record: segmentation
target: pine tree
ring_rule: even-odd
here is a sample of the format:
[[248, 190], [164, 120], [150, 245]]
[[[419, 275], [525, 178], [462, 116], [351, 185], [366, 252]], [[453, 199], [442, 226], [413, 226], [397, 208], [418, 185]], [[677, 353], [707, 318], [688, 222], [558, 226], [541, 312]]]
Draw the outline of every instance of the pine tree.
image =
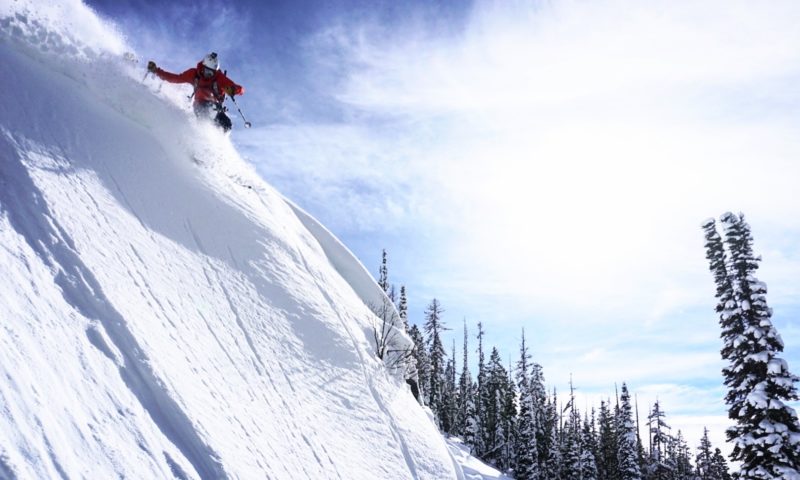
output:
[[404, 330], [407, 334], [409, 331], [408, 316], [408, 304], [407, 300], [406, 289], [404, 285], [400, 288], [400, 295], [398, 307], [398, 313], [404, 327]]
[[714, 476], [713, 454], [711, 450], [711, 443], [708, 437], [708, 429], [704, 427], [704, 433], [701, 439], [696, 458], [696, 473], [700, 480], [720, 480]]
[[636, 437], [637, 459], [639, 464], [640, 470], [645, 477], [645, 471], [646, 473], [647, 459], [644, 451], [644, 447], [641, 439], [639, 419], [640, 419], [638, 405], [638, 398], [639, 397], [635, 396], [635, 415]]
[[503, 448], [502, 446], [503, 458], [501, 463], [502, 469], [507, 470], [513, 468], [516, 463], [516, 454], [515, 445], [517, 440], [518, 430], [517, 392], [515, 384], [511, 376], [511, 369], [509, 366], [508, 376], [506, 377], [503, 407], [501, 414], [501, 423], [503, 439]]
[[457, 410], [456, 406], [458, 401], [457, 396], [458, 394], [455, 380], [456, 378], [456, 367], [454, 359], [455, 357], [455, 344], [453, 341], [452, 354], [451, 358], [447, 360], [445, 371], [445, 382], [443, 386], [442, 397], [442, 411], [441, 418], [443, 431], [448, 434], [455, 435], [455, 419]]
[[428, 386], [428, 404], [437, 419], [438, 425], [442, 429], [442, 415], [444, 408], [442, 398], [445, 381], [444, 371], [446, 354], [441, 339], [441, 332], [446, 329], [443, 323], [441, 317], [443, 311], [437, 299], [434, 298], [426, 311], [426, 322], [424, 327], [427, 338], [428, 355], [430, 364], [430, 374]]
[[529, 375], [530, 356], [525, 341], [525, 335], [523, 329], [520, 351], [520, 358], [517, 363], [517, 386], [519, 390], [519, 405], [518, 432], [515, 449], [517, 453], [517, 459], [515, 471], [516, 480], [539, 480], [539, 468], [538, 451], [536, 435], [536, 417], [532, 390]]
[[387, 257], [387, 253], [384, 248], [382, 251], [382, 258], [381, 265], [379, 269], [379, 277], [378, 284], [381, 289], [388, 295], [389, 291], [388, 270]]
[[677, 480], [694, 480], [694, 469], [691, 464], [691, 456], [690, 449], [679, 429], [677, 434], [674, 438], [675, 463], [673, 478]]
[[469, 389], [469, 393], [466, 398], [466, 409], [467, 413], [464, 427], [463, 438], [465, 445], [469, 446], [472, 453], [477, 456], [478, 449], [482, 448], [481, 437], [481, 431], [479, 423], [479, 416], [476, 399], [478, 396], [478, 390], [477, 383], [473, 383]]
[[483, 400], [484, 425], [484, 445], [486, 450], [482, 458], [494, 465], [503, 468], [504, 448], [506, 434], [505, 429], [504, 415], [508, 384], [507, 373], [504, 367], [498, 349], [493, 347], [487, 368], [487, 384], [485, 390], [485, 396]]
[[600, 479], [619, 480], [618, 457], [618, 444], [616, 432], [616, 428], [614, 416], [609, 409], [610, 402], [605, 402], [601, 401], [598, 422], [599, 437], [598, 442], [598, 454], [597, 459], [598, 471], [598, 475]]
[[743, 217], [727, 213], [721, 217], [729, 261], [725, 261], [725, 251], [713, 220], [704, 223], [707, 257], [717, 285], [718, 310], [722, 330], [723, 344], [722, 355], [730, 364], [723, 372], [728, 392], [729, 417], [737, 423], [727, 431], [728, 439], [734, 443], [731, 459], [741, 462], [740, 479], [800, 478], [800, 427], [795, 410], [784, 403], [798, 399], [795, 383], [798, 379], [789, 372], [787, 363], [777, 355], [783, 351], [783, 344], [771, 321], [772, 312], [766, 301], [766, 285], [755, 277], [760, 259], [753, 256], [751, 229]]
[[656, 401], [651, 412], [648, 416], [648, 424], [650, 443], [650, 448], [647, 473], [647, 478], [654, 480], [669, 480], [673, 477], [674, 470], [668, 461], [667, 454], [667, 448], [670, 442], [669, 427], [664, 420], [665, 414], [661, 409], [658, 401]]
[[620, 480], [641, 480], [641, 472], [639, 466], [636, 443], [635, 427], [633, 423], [629, 392], [625, 383], [623, 383], [621, 401], [617, 422], [618, 436], [618, 452]]
[[726, 461], [721, 452], [719, 448], [716, 448], [712, 458], [712, 469], [715, 480], [732, 480]]
[[538, 452], [538, 463], [541, 470], [547, 461], [549, 454], [549, 442], [551, 431], [548, 421], [547, 398], [547, 393], [544, 384], [544, 377], [543, 370], [540, 364], [533, 362], [531, 365], [530, 384], [531, 396], [535, 421], [535, 427], [536, 441]]
[[580, 430], [580, 417], [575, 404], [574, 388], [570, 379], [570, 398], [567, 405], [561, 412], [569, 410], [569, 415], [563, 429], [562, 435], [563, 439], [562, 445], [561, 466], [561, 477], [564, 479], [580, 478], [581, 472], [581, 453]]
[[587, 414], [585, 417], [582, 431], [581, 446], [581, 480], [599, 480], [596, 460], [597, 444], [596, 434], [594, 428], [594, 411], [593, 409], [591, 423]]
[[547, 425], [549, 429], [547, 454], [543, 469], [543, 474], [542, 478], [549, 480], [562, 480], [561, 475], [561, 435], [559, 430], [560, 424], [560, 412], [557, 403], [557, 396], [554, 389], [552, 401], [547, 404]]
[[459, 381], [458, 389], [459, 393], [458, 398], [458, 406], [456, 434], [464, 436], [465, 443], [467, 443], [466, 434], [467, 425], [470, 414], [470, 398], [472, 395], [472, 380], [468, 364], [468, 334], [466, 320], [464, 320], [464, 337], [463, 352], [462, 369]]
[[430, 383], [430, 363], [424, 339], [417, 325], [413, 325], [409, 330], [409, 335], [415, 345], [413, 354], [416, 365], [418, 377], [418, 384], [420, 391], [420, 400], [423, 404], [428, 398], [427, 393]]
[[473, 443], [475, 456], [482, 458], [487, 449], [484, 440], [486, 436], [486, 421], [484, 407], [487, 395], [486, 390], [487, 385], [485, 359], [483, 348], [483, 337], [485, 333], [482, 328], [482, 323], [478, 321], [478, 331], [477, 335], [478, 343], [478, 369], [475, 393], [473, 397], [474, 405], [474, 414], [477, 430]]

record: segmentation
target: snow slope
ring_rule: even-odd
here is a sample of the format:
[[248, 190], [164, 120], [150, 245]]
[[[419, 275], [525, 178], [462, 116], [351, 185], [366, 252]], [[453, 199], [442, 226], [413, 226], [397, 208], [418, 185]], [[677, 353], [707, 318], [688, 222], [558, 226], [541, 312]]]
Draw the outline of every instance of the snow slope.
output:
[[441, 436], [399, 379], [389, 373], [375, 356], [371, 338], [374, 317], [365, 304], [383, 295], [362, 265], [326, 230], [257, 177], [220, 132], [191, 118], [183, 92], [140, 77], [142, 71], [123, 59], [124, 41], [82, 4], [71, 0], [45, 7], [32, 1], [2, 0], [0, 4], [0, 62], [14, 81], [0, 92], [0, 419], [0, 478], [265, 478], [342, 479], [464, 478]]

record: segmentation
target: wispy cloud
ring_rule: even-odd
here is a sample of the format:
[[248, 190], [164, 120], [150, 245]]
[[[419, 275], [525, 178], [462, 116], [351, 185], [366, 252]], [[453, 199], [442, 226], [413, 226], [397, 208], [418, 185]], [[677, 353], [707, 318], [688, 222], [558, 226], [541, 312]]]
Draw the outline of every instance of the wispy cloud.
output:
[[[769, 236], [780, 223], [783, 232], [800, 230], [792, 182], [800, 173], [796, 158], [800, 148], [795, 125], [800, 103], [791, 82], [800, 72], [800, 34], [790, 20], [800, 7], [786, 1], [758, 7], [738, 2], [673, 2], [668, 6], [617, 1], [589, 2], [568, 1], [547, 3], [479, 4], [462, 34], [438, 36], [436, 31], [401, 31], [379, 35], [369, 24], [332, 28], [323, 35], [327, 52], [333, 42], [351, 67], [331, 94], [373, 122], [361, 124], [366, 137], [381, 129], [385, 118], [393, 118], [409, 145], [397, 159], [408, 180], [434, 178], [402, 193], [397, 203], [422, 202], [430, 195], [439, 205], [426, 211], [444, 215], [460, 237], [443, 263], [515, 295], [542, 302], [621, 306], [643, 300], [639, 315], [663, 316], [686, 302], [698, 302], [697, 282], [707, 282], [697, 221], [728, 209], [743, 209], [757, 223], [770, 223]], [[397, 142], [384, 144], [390, 152]]]

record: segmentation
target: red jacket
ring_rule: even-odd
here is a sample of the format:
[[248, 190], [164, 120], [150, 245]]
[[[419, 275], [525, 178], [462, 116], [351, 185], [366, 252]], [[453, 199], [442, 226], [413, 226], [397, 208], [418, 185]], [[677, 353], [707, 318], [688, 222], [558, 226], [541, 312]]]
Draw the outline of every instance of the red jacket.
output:
[[225, 90], [229, 87], [233, 88], [235, 95], [240, 95], [244, 93], [244, 88], [236, 84], [231, 80], [221, 71], [216, 71], [215, 75], [210, 78], [206, 78], [197, 73], [203, 70], [202, 63], [198, 63], [197, 67], [189, 69], [180, 74], [176, 74], [157, 68], [154, 73], [160, 78], [168, 82], [177, 84], [186, 83], [196, 86], [194, 97], [194, 103], [207, 102], [222, 102], [225, 98]]

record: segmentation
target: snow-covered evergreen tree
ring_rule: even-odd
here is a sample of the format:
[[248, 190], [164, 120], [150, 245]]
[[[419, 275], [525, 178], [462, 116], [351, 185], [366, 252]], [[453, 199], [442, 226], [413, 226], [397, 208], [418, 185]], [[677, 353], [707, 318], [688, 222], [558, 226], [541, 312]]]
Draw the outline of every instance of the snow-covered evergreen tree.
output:
[[570, 398], [567, 405], [561, 412], [569, 411], [568, 416], [563, 428], [562, 434], [561, 457], [561, 479], [581, 478], [581, 461], [580, 416], [575, 404], [574, 388], [570, 380]]
[[598, 419], [598, 430], [599, 430], [597, 463], [598, 467], [598, 475], [600, 479], [619, 480], [618, 457], [618, 444], [616, 432], [615, 418], [610, 409], [610, 402], [605, 402], [601, 401]]
[[478, 334], [477, 332], [478, 346], [477, 350], [478, 356], [478, 369], [474, 399], [474, 416], [477, 423], [477, 432], [473, 443], [475, 455], [482, 458], [487, 449], [485, 442], [486, 435], [486, 417], [485, 408], [487, 393], [487, 376], [483, 346], [483, 337], [485, 333], [482, 327], [482, 323], [478, 321]]
[[547, 414], [546, 421], [549, 431], [547, 442], [546, 458], [542, 465], [542, 478], [550, 480], [561, 480], [561, 456], [560, 413], [557, 403], [557, 396], [554, 389], [552, 401], [546, 405]]
[[538, 453], [538, 462], [541, 469], [546, 462], [549, 455], [549, 449], [550, 429], [548, 421], [547, 398], [547, 393], [544, 384], [544, 376], [542, 366], [534, 361], [531, 365], [530, 382], [531, 397], [533, 405], [533, 409], [535, 420], [535, 427], [536, 441]]
[[641, 480], [641, 473], [638, 458], [635, 427], [632, 416], [632, 408], [630, 402], [630, 396], [626, 384], [622, 383], [622, 393], [620, 400], [619, 416], [617, 420], [618, 438], [618, 456], [620, 480]]
[[387, 254], [386, 249], [382, 249], [382, 257], [381, 264], [379, 270], [379, 274], [378, 285], [388, 296], [389, 292], [388, 269]]
[[483, 445], [481, 439], [481, 429], [478, 421], [479, 416], [476, 399], [478, 398], [478, 390], [477, 383], [470, 384], [469, 393], [466, 398], [466, 410], [467, 414], [464, 425], [463, 438], [465, 445], [470, 447], [472, 453], [477, 456], [479, 451], [482, 451]]
[[455, 419], [457, 408], [457, 389], [455, 380], [456, 378], [456, 367], [454, 359], [455, 357], [455, 343], [453, 343], [451, 358], [447, 359], [444, 375], [444, 382], [442, 390], [441, 407], [440, 418], [443, 431], [448, 434], [454, 435]]
[[[766, 302], [766, 285], [754, 276], [760, 260], [753, 255], [750, 228], [743, 216], [726, 213], [721, 218], [725, 235], [725, 247], [712, 219], [704, 223], [707, 257], [717, 285], [718, 310], [722, 332], [723, 342], [722, 357], [730, 363], [723, 371], [728, 392], [729, 417], [737, 423], [726, 432], [734, 445], [731, 459], [741, 462], [740, 479], [800, 478], [800, 425], [795, 411], [784, 402], [798, 399], [795, 383], [798, 379], [789, 372], [787, 363], [777, 355], [783, 351], [783, 342], [771, 322], [771, 311]], [[726, 246], [729, 259], [726, 263]]]
[[446, 353], [441, 340], [441, 333], [445, 328], [441, 316], [443, 311], [437, 299], [434, 298], [426, 310], [426, 321], [424, 327], [426, 338], [430, 368], [430, 373], [428, 387], [428, 404], [437, 419], [440, 428], [442, 428], [442, 417], [443, 406], [442, 398], [445, 381], [445, 376], [444, 374]]
[[398, 313], [404, 327], [404, 331], [408, 333], [409, 332], [408, 315], [408, 304], [406, 290], [405, 286], [403, 285], [400, 290], [400, 295], [398, 307]]
[[729, 471], [727, 463], [719, 448], [716, 448], [713, 455], [712, 460], [712, 471], [714, 476], [712, 478], [720, 480], [729, 480], [733, 479]]
[[674, 438], [674, 459], [674, 473], [672, 478], [676, 480], [695, 480], [694, 469], [691, 463], [691, 450], [684, 438], [681, 431], [679, 429], [677, 434]]
[[700, 480], [720, 480], [714, 476], [713, 455], [711, 443], [708, 436], [708, 429], [704, 426], [704, 433], [701, 439], [696, 458], [696, 473]]
[[505, 430], [504, 413], [508, 385], [507, 372], [503, 365], [498, 349], [493, 347], [487, 367], [487, 383], [483, 400], [484, 426], [484, 445], [486, 450], [482, 458], [492, 464], [502, 468], [506, 434]]
[[469, 417], [471, 413], [469, 404], [472, 394], [472, 380], [468, 363], [468, 333], [466, 321], [464, 319], [464, 332], [462, 370], [459, 378], [458, 389], [458, 402], [456, 420], [456, 434], [463, 436], [466, 444], [466, 430]]
[[648, 426], [650, 442], [649, 455], [647, 463], [647, 475], [648, 480], [670, 480], [673, 475], [674, 469], [669, 461], [667, 454], [667, 448], [670, 441], [669, 426], [664, 419], [665, 415], [660, 406], [657, 400], [648, 416]]
[[516, 463], [516, 456], [515, 445], [517, 440], [518, 428], [517, 392], [515, 383], [511, 375], [511, 369], [509, 366], [508, 375], [504, 386], [505, 388], [503, 406], [501, 414], [501, 424], [503, 439], [503, 445], [502, 449], [503, 455], [501, 466], [504, 470], [513, 469]]
[[430, 363], [424, 338], [417, 325], [412, 325], [409, 330], [409, 335], [415, 345], [413, 354], [416, 365], [418, 380], [418, 385], [420, 392], [420, 402], [425, 403], [428, 398], [427, 393], [430, 383]]
[[599, 480], [596, 460], [597, 444], [596, 433], [594, 427], [594, 409], [592, 412], [592, 420], [590, 421], [588, 415], [585, 415], [581, 438], [581, 480]]
[[520, 351], [520, 358], [517, 363], [516, 379], [519, 392], [519, 414], [517, 426], [518, 431], [515, 449], [517, 453], [515, 476], [517, 480], [539, 480], [540, 476], [536, 431], [536, 415], [529, 373], [531, 358], [526, 345], [524, 331], [523, 329]]

